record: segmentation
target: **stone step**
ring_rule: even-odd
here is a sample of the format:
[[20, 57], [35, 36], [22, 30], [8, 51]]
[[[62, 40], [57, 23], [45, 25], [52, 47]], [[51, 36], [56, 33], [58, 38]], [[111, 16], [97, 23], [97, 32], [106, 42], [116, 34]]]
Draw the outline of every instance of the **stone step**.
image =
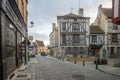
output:
[[30, 73], [20, 72], [14, 76], [11, 80], [31, 80], [31, 74]]

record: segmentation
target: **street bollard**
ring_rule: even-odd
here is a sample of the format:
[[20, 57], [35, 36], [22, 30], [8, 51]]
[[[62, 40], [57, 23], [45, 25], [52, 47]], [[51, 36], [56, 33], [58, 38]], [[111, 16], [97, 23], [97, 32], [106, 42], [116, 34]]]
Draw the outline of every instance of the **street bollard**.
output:
[[76, 58], [74, 62], [76, 65]]
[[67, 60], [68, 62], [69, 60], [69, 55]]
[[96, 69], [98, 69], [98, 62], [96, 58], [95, 62], [96, 60]]
[[83, 66], [85, 66], [85, 61], [83, 59]]

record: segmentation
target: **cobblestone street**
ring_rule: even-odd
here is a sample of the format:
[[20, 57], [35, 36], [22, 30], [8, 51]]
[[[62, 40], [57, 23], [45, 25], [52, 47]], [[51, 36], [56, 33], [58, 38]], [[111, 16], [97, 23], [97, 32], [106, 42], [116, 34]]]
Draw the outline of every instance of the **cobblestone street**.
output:
[[85, 67], [84, 67], [80, 65], [76, 65], [72, 63], [59, 61], [59, 60], [46, 57], [36, 56], [36, 58], [31, 59], [30, 62], [27, 67], [27, 72], [30, 72], [32, 76], [32, 80], [120, 80], [120, 77], [119, 77], [112, 75], [101, 72], [98, 70], [92, 69]]

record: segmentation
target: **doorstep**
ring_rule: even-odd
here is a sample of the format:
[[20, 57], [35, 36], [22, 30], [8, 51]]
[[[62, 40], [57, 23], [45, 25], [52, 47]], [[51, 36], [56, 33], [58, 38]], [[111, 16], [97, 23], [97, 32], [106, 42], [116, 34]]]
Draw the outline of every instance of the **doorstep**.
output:
[[21, 72], [17, 72], [19, 73], [15, 75], [11, 80], [31, 80], [31, 74], [29, 73]]
[[28, 66], [23, 64], [18, 70], [19, 71], [24, 71], [27, 67]]

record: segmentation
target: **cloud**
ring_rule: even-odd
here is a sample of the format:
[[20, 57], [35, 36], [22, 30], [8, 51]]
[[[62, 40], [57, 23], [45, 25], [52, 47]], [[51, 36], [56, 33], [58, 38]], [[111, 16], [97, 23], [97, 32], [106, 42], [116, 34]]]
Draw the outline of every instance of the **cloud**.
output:
[[35, 32], [31, 32], [30, 34], [29, 32], [29, 35], [33, 36], [33, 39], [38, 40], [48, 40], [48, 35], [47, 34], [43, 34]]
[[[52, 30], [52, 23], [57, 23], [57, 15], [63, 15], [67, 14], [71, 12], [71, 8], [73, 8], [73, 12], [77, 14], [78, 12], [79, 4], [79, 0], [39, 0], [33, 1], [35, 0], [29, 0], [28, 5], [28, 26], [30, 21], [34, 21], [35, 24], [33, 28], [29, 29], [29, 34], [34, 36], [36, 40], [37, 39], [43, 40], [42, 39], [46, 42], [46, 45], [49, 41], [49, 35]], [[97, 13], [98, 6], [101, 4], [104, 6], [102, 7], [111, 7], [112, 3], [111, 2], [113, 1], [109, 0], [80, 0], [80, 7], [83, 8], [84, 8], [84, 14], [86, 17], [90, 17], [91, 19], [91, 23], [93, 22], [96, 17]]]

